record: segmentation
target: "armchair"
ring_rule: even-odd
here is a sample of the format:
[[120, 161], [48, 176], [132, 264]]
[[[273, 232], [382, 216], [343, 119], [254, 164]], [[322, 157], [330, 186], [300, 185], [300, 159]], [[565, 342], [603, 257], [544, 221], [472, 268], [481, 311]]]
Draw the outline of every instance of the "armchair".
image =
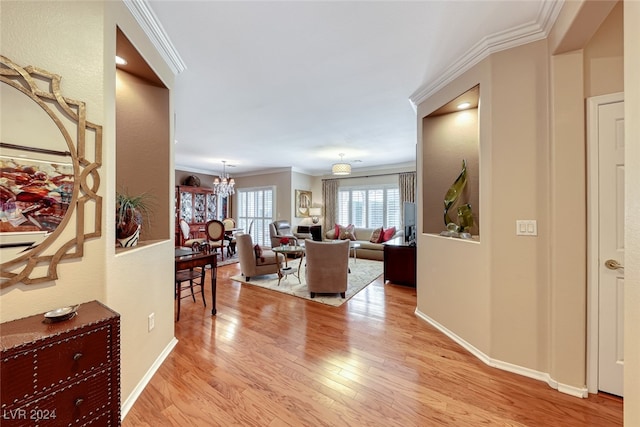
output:
[[279, 279], [281, 276], [281, 264], [284, 260], [284, 256], [267, 249], [264, 249], [260, 257], [256, 256], [256, 254], [252, 240], [251, 235], [247, 234], [236, 234], [236, 243], [241, 271], [241, 274], [249, 281], [251, 277], [256, 276], [270, 274], [278, 274]]
[[288, 220], [278, 220], [269, 224], [269, 230], [271, 243], [271, 247], [275, 247], [280, 245], [280, 239], [285, 237], [289, 238], [292, 244], [298, 245], [298, 242], [291, 229], [291, 226]]
[[349, 259], [349, 240], [319, 242], [311, 240], [305, 240], [306, 256], [306, 268], [305, 272], [307, 285], [311, 298], [314, 298], [316, 293], [340, 293], [341, 297], [345, 298], [348, 285]]

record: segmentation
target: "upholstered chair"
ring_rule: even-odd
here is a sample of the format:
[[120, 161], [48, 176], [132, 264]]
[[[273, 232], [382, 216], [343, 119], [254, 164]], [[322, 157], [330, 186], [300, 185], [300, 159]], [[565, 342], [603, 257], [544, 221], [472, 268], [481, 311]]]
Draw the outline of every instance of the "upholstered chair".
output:
[[206, 223], [205, 230], [207, 237], [207, 242], [211, 251], [217, 251], [217, 249], [220, 249], [221, 260], [224, 260], [224, 253], [229, 244], [229, 240], [225, 240], [225, 230], [224, 225], [221, 221], [217, 220], [211, 220]]
[[236, 224], [234, 218], [226, 218], [222, 220], [225, 230], [225, 239], [230, 243], [227, 249], [227, 253], [230, 258], [235, 252], [236, 250], [236, 245], [235, 232], [229, 231], [236, 228]]
[[345, 298], [348, 285], [349, 257], [349, 240], [344, 240], [319, 242], [307, 239], [305, 240], [306, 256], [306, 268], [305, 272], [307, 285], [311, 298], [314, 298], [316, 294], [325, 293], [340, 293], [341, 297]]
[[201, 244], [207, 240], [204, 238], [193, 238], [189, 225], [184, 219], [180, 219], [179, 224], [181, 232], [181, 241], [180, 246], [188, 247], [192, 247], [196, 243]]
[[284, 237], [289, 238], [292, 245], [298, 245], [297, 239], [294, 235], [291, 228], [290, 222], [287, 220], [278, 220], [270, 223], [269, 227], [271, 246], [272, 247], [280, 246], [280, 239]]
[[284, 260], [283, 254], [277, 254], [269, 249], [261, 249], [261, 254], [257, 254], [250, 234], [237, 234], [236, 237], [238, 256], [242, 275], [249, 281], [251, 277], [269, 274], [277, 274], [280, 279], [281, 275], [281, 265]]

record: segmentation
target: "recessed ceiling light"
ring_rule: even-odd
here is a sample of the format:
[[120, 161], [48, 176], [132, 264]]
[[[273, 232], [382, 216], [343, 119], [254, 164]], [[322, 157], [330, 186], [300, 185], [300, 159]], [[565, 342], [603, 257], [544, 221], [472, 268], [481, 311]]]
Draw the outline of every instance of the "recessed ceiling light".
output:
[[471, 103], [467, 102], [463, 102], [456, 107], [459, 109], [465, 109], [470, 107], [471, 105]]
[[115, 59], [116, 64], [119, 65], [127, 65], [127, 61], [125, 59], [118, 56], [116, 56]]

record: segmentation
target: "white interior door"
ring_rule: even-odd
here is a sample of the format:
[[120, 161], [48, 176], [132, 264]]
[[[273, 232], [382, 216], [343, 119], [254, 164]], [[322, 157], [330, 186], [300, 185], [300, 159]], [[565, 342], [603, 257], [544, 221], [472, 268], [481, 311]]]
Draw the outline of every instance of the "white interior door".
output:
[[598, 105], [598, 237], [599, 244], [598, 289], [598, 390], [622, 396], [623, 392], [624, 342], [624, 269], [622, 265], [624, 260], [624, 159], [625, 155], [624, 132], [624, 108], [623, 101]]

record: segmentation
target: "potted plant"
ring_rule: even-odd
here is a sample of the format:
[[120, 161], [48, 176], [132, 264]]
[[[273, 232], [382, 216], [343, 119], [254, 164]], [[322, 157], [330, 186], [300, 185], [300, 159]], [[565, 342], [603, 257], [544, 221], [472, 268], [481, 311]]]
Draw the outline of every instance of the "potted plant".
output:
[[125, 192], [116, 192], [116, 238], [122, 247], [127, 247], [136, 246], [138, 241], [140, 230], [145, 216], [149, 217], [150, 209], [149, 201], [151, 196], [146, 192], [136, 196], [132, 196]]

